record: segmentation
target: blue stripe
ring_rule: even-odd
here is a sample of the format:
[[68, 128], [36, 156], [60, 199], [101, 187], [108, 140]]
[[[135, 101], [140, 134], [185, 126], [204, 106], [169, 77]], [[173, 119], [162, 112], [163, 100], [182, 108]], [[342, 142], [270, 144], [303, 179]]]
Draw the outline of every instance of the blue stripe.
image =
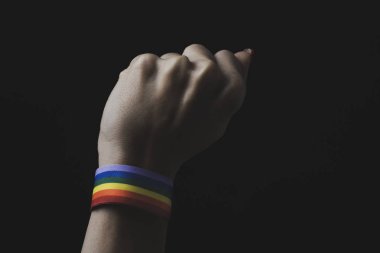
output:
[[129, 172], [117, 171], [108, 171], [99, 174], [95, 176], [95, 182], [98, 180], [105, 178], [113, 177], [124, 178], [138, 181], [139, 182], [143, 183], [143, 185], [136, 185], [138, 186], [149, 189], [153, 189], [156, 191], [160, 192], [171, 193], [173, 187], [160, 181], [156, 180], [137, 174]]

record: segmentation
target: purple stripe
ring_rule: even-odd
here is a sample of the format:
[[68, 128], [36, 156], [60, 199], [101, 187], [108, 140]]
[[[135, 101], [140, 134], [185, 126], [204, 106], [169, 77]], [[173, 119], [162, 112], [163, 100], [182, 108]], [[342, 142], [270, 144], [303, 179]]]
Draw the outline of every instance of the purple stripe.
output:
[[111, 165], [106, 165], [97, 169], [96, 171], [96, 175], [97, 175], [104, 172], [115, 171], [131, 172], [137, 174], [151, 178], [165, 183], [171, 186], [173, 185], [173, 181], [169, 178], [154, 172], [141, 168], [134, 166], [129, 165], [109, 164]]

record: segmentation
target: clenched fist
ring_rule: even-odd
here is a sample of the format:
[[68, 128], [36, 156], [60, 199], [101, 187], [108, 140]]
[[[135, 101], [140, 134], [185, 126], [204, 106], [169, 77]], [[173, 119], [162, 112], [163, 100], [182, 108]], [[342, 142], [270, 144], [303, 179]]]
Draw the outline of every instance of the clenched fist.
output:
[[164, 175], [173, 178], [181, 164], [197, 153], [203, 150], [222, 136], [233, 114], [238, 110], [242, 103], [245, 95], [245, 82], [250, 62], [252, 51], [248, 49], [234, 54], [226, 50], [219, 51], [215, 55], [201, 45], [194, 44], [186, 48], [182, 54], [172, 53], [165, 54], [160, 57], [152, 54], [146, 54], [140, 55], [133, 59], [128, 68], [121, 72], [119, 79], [108, 99], [102, 117], [98, 142], [99, 160], [99, 166], [110, 164], [126, 164], [138, 166]]

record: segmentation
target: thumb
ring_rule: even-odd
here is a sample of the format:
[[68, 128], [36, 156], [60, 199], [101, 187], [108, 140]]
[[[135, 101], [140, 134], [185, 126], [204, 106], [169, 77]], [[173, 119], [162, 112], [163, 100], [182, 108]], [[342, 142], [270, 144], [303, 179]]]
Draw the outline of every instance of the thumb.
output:
[[243, 67], [244, 78], [246, 79], [248, 74], [250, 63], [252, 58], [254, 54], [254, 51], [251, 49], [245, 49], [242, 51], [238, 51], [240, 52], [235, 53], [235, 56], [239, 61]]

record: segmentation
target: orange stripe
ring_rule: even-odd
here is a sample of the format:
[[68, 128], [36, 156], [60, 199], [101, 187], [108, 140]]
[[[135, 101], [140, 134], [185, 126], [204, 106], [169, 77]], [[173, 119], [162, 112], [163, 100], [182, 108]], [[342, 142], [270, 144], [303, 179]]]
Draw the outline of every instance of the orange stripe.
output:
[[96, 199], [92, 201], [92, 203], [91, 207], [93, 208], [100, 205], [105, 204], [124, 204], [134, 206], [154, 213], [162, 217], [169, 218], [170, 216], [170, 210], [164, 210], [156, 207], [149, 204], [136, 199], [126, 198], [127, 197], [109, 196], [105, 196], [103, 197], [99, 197]]
[[101, 190], [103, 191], [96, 192], [93, 196], [93, 200], [96, 200], [97, 198], [111, 196], [121, 197], [130, 198], [136, 199], [142, 202], [149, 203], [149, 205], [151, 205], [161, 209], [168, 210], [172, 207], [163, 202], [157, 200], [153, 198], [143, 195], [137, 193], [124, 190]]

